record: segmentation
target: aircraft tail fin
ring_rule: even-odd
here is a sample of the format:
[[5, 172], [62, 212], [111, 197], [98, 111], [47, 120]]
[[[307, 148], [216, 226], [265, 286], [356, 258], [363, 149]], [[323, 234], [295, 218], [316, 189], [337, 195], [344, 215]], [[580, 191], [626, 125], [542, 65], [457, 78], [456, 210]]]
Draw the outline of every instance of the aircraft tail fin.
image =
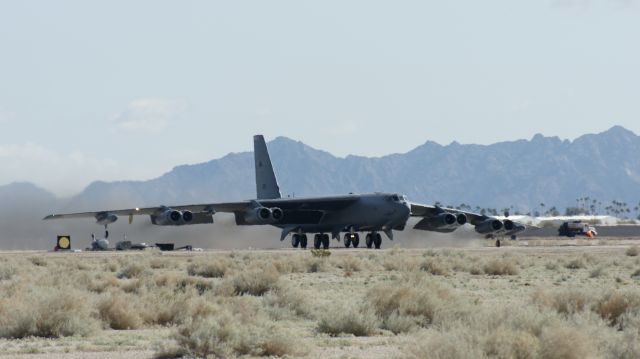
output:
[[257, 195], [257, 199], [272, 199], [281, 198], [279, 187], [277, 181], [268, 152], [264, 138], [261, 134], [254, 136], [254, 150], [256, 182]]

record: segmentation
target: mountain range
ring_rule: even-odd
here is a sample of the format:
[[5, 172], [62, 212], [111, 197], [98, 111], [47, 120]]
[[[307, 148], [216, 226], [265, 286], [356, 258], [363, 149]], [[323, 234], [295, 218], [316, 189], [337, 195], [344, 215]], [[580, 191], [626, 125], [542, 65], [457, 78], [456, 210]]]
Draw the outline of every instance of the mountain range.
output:
[[[536, 209], [540, 203], [565, 207], [575, 205], [576, 199], [585, 196], [598, 199], [604, 203], [616, 199], [636, 204], [640, 199], [640, 136], [620, 126], [616, 126], [602, 133], [584, 135], [572, 141], [538, 134], [531, 139], [502, 142], [489, 145], [465, 145], [454, 142], [446, 146], [430, 141], [406, 153], [375, 157], [349, 156], [341, 158], [285, 137], [279, 137], [267, 143], [283, 195], [299, 197], [316, 195], [391, 191], [405, 194], [413, 201], [424, 203], [439, 202], [452, 205], [464, 203], [473, 207], [513, 208], [522, 212]], [[62, 200], [31, 184], [21, 183], [0, 186], [0, 248], [5, 247], [6, 239], [20, 237], [20, 228], [14, 223], [16, 216], [39, 221], [46, 214], [53, 211], [73, 211], [240, 200], [255, 198], [253, 156], [251, 152], [234, 153], [200, 164], [178, 166], [160, 177], [146, 181], [94, 182], [73, 198]], [[29, 227], [43, 227], [40, 223]], [[24, 240], [34, 240], [32, 235]]]

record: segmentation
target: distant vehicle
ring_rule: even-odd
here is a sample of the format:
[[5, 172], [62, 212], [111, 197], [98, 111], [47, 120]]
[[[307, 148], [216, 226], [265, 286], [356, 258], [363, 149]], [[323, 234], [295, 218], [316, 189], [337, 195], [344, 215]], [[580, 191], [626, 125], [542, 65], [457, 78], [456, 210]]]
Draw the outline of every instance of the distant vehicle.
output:
[[587, 223], [583, 223], [582, 221], [573, 221], [569, 222], [565, 222], [559, 227], [558, 232], [558, 236], [574, 237], [578, 235], [582, 235], [586, 236], [590, 238], [594, 238], [598, 235], [595, 227]]

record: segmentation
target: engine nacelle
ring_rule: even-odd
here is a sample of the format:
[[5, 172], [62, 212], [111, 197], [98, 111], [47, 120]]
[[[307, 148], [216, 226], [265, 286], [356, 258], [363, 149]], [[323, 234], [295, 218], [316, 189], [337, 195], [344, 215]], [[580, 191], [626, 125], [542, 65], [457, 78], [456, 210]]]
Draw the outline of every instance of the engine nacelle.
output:
[[273, 220], [277, 222], [283, 219], [284, 215], [284, 213], [282, 209], [275, 207], [273, 208], [271, 208], [271, 212]]
[[456, 216], [450, 213], [441, 213], [434, 217], [430, 218], [429, 219], [429, 224], [435, 228], [448, 227], [452, 226], [457, 223], [457, 221]]
[[284, 213], [282, 209], [276, 207], [272, 208], [263, 207], [259, 207], [250, 210], [245, 214], [242, 222], [239, 222], [239, 224], [246, 224], [250, 225], [261, 224], [270, 224], [278, 222], [283, 219]]
[[118, 218], [116, 215], [106, 212], [101, 212], [103, 213], [99, 213], [95, 216], [97, 224], [102, 225], [107, 225], [116, 222]]
[[503, 222], [503, 226], [506, 231], [510, 231], [514, 229], [515, 227], [515, 223], [512, 221], [508, 219], [505, 219]]
[[475, 227], [476, 232], [480, 233], [481, 234], [487, 234], [492, 233], [498, 231], [503, 228], [503, 224], [500, 220], [493, 218], [489, 218], [478, 224]]
[[193, 221], [194, 216], [192, 212], [190, 211], [183, 211], [182, 214], [182, 220], [187, 224]]
[[166, 209], [158, 215], [152, 217], [152, 223], [158, 225], [178, 225], [182, 224], [183, 220], [183, 214], [179, 211], [171, 209]]
[[460, 213], [456, 215], [456, 218], [457, 224], [461, 226], [467, 223], [467, 216], [464, 214], [462, 213]]

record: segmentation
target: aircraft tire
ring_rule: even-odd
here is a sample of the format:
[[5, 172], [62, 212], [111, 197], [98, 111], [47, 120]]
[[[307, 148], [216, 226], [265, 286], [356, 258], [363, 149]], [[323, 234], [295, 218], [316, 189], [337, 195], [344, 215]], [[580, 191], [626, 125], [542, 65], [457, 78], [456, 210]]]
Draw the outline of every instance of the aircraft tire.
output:
[[306, 234], [302, 234], [301, 236], [300, 234], [300, 246], [302, 249], [306, 249], [307, 247], [307, 236]]
[[344, 235], [344, 240], [343, 240], [345, 248], [349, 248], [351, 245], [352, 240], [351, 239], [348, 233]]
[[352, 242], [353, 248], [357, 248], [359, 244], [359, 236], [356, 232], [355, 234], [355, 238], [352, 239]]
[[322, 240], [320, 234], [315, 234], [314, 237], [314, 248], [316, 249], [320, 249]]
[[293, 234], [291, 239], [292, 247], [297, 249], [300, 243], [300, 236], [297, 234]]
[[367, 233], [365, 239], [365, 243], [367, 248], [371, 249], [372, 247], [373, 242], [371, 237], [373, 236], [369, 233]]
[[501, 243], [500, 239], [497, 239], [495, 243], [495, 246], [499, 248], [500, 246], [501, 248]]
[[511, 240], [517, 240], [517, 235], [513, 234], [515, 235], [511, 235]]
[[380, 233], [376, 233], [372, 236], [374, 237], [373, 240], [375, 247], [375, 249], [380, 249], [382, 240]]
[[322, 245], [323, 249], [328, 249], [329, 247], [329, 245], [330, 239], [328, 234], [324, 234], [323, 236], [322, 234]]

